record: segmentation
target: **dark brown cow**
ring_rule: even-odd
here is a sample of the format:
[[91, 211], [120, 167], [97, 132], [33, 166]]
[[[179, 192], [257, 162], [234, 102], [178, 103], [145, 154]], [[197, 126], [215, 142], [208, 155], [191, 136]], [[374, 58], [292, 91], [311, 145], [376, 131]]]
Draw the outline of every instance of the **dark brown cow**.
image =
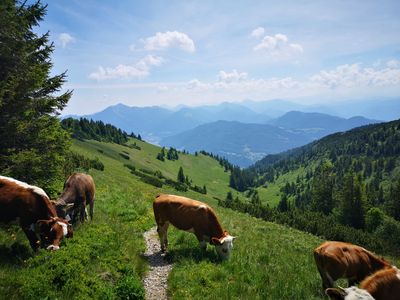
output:
[[314, 256], [316, 264], [322, 280], [324, 289], [333, 287], [336, 280], [340, 278], [347, 278], [350, 286], [358, 283], [371, 274], [378, 270], [385, 268], [391, 268], [392, 266], [382, 258], [378, 257], [369, 251], [359, 246], [343, 242], [327, 241], [314, 250]]
[[[58, 217], [47, 195], [42, 189], [8, 177], [0, 176], [0, 221], [6, 223], [19, 219], [20, 225], [27, 237], [33, 249], [37, 249], [40, 245], [45, 246], [50, 245], [46, 248], [57, 250], [63, 236], [72, 237], [72, 230], [67, 221]], [[40, 242], [35, 231], [37, 225], [39, 225], [39, 229], [41, 240]]]
[[94, 201], [95, 193], [95, 185], [93, 179], [90, 175], [82, 173], [74, 173], [68, 178], [64, 184], [64, 189], [60, 197], [54, 202], [55, 206], [58, 216], [68, 219], [68, 215], [72, 215], [71, 218], [73, 223], [76, 223], [78, 216], [80, 221], [83, 222], [87, 216], [86, 209], [86, 205], [90, 205], [90, 210], [89, 214], [91, 219], [93, 218]]
[[223, 230], [213, 209], [206, 204], [198, 201], [183, 197], [174, 195], [167, 195], [163, 194], [157, 196], [153, 203], [153, 207], [155, 218], [157, 225], [157, 229], [160, 239], [162, 253], [166, 251], [168, 246], [167, 231], [170, 223], [179, 229], [191, 232], [195, 234], [203, 249], [207, 247], [207, 242], [215, 246], [219, 256], [224, 259], [228, 259], [232, 250], [234, 237], [230, 236], [227, 231]]
[[326, 290], [326, 294], [332, 299], [339, 300], [400, 300], [400, 271], [395, 267], [392, 268], [384, 269], [377, 272], [363, 280], [360, 285], [360, 288], [354, 287], [344, 289], [340, 288], [330, 288]]

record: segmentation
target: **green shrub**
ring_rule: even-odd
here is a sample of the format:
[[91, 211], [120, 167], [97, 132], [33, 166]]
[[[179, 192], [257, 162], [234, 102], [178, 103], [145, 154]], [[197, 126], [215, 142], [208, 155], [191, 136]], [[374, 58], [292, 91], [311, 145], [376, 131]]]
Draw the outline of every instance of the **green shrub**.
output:
[[374, 232], [383, 222], [385, 215], [383, 211], [378, 208], [374, 207], [367, 212], [365, 221], [366, 223], [366, 227], [367, 231], [372, 232]]
[[144, 175], [140, 176], [141, 180], [146, 183], [150, 184], [156, 187], [161, 188], [163, 184], [163, 182], [157, 178], [153, 176], [142, 174]]
[[140, 280], [137, 276], [135, 276], [132, 274], [125, 274], [119, 281], [116, 286], [116, 294], [119, 300], [120, 299], [128, 300], [139, 299], [145, 299], [145, 294], [143, 286]]
[[118, 154], [120, 155], [120, 156], [125, 159], [128, 160], [130, 159], [130, 156], [127, 154], [122, 152]]
[[136, 170], [135, 166], [134, 166], [130, 164], [124, 164], [124, 167], [126, 167], [132, 171], [135, 171]]

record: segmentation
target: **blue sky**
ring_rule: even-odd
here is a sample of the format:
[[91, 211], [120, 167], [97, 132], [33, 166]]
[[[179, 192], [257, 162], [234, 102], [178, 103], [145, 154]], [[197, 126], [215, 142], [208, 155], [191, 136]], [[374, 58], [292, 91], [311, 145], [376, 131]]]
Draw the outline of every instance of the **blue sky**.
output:
[[55, 75], [68, 69], [68, 81], [64, 89], [74, 89], [73, 96], [63, 114], [82, 114], [91, 113], [117, 103], [124, 103], [131, 106], [163, 105], [168, 106], [214, 104], [225, 101], [288, 99], [303, 103], [346, 100], [380, 96], [387, 97], [400, 96], [400, 1], [186, 1], [154, 1], [58, 0], [48, 2], [48, 12], [38, 31], [45, 32], [49, 30], [56, 47], [53, 57]]

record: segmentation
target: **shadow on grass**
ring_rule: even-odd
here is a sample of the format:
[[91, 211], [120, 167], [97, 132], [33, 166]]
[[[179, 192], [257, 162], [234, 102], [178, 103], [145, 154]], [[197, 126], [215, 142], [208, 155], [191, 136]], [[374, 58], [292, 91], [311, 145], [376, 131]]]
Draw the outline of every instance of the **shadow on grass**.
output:
[[15, 242], [17, 243], [14, 243], [10, 246], [0, 245], [0, 264], [3, 265], [13, 265], [11, 266], [19, 265], [23, 265], [25, 260], [34, 256], [34, 252], [32, 250], [29, 246], [29, 245], [22, 244]]
[[165, 259], [171, 263], [173, 263], [182, 260], [191, 260], [195, 262], [195, 263], [199, 263], [203, 261], [207, 261], [216, 264], [222, 263], [220, 259], [217, 255], [214, 249], [203, 250], [199, 247], [194, 248], [188, 247], [182, 247], [175, 249], [170, 249], [165, 256]]

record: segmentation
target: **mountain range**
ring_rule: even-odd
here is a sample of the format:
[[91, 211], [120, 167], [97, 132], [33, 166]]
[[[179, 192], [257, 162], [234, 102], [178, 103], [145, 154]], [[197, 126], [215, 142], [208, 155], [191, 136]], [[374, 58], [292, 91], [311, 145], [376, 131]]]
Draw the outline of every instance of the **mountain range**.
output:
[[176, 135], [164, 138], [160, 141], [162, 145], [175, 147], [179, 149], [184, 149], [191, 152], [202, 150], [213, 153], [226, 158], [232, 163], [241, 167], [246, 167], [254, 163], [269, 154], [277, 153], [301, 146], [327, 135], [335, 132], [344, 131], [360, 126], [379, 122], [361, 117], [355, 117], [348, 119], [317, 113], [306, 113], [294, 111], [287, 113], [281, 117], [270, 121], [269, 124], [242, 123], [234, 121], [218, 121], [201, 125], [195, 128]]
[[[348, 130], [355, 127], [382, 121], [392, 120], [400, 117], [400, 99], [394, 98], [386, 99], [369, 99], [361, 101], [332, 102], [321, 105], [305, 105], [283, 100], [258, 101], [246, 100], [239, 103], [232, 103], [226, 102], [216, 105], [193, 107], [182, 106], [178, 108], [172, 109], [157, 106], [141, 107], [132, 107], [122, 104], [114, 105], [94, 114], [82, 116], [89, 119], [98, 120], [111, 124], [129, 133], [140, 134], [144, 140], [155, 144], [193, 151], [205, 150], [226, 157], [233, 163], [243, 167], [249, 166], [266, 155], [275, 153], [306, 144], [314, 140], [335, 132]], [[81, 116], [70, 116], [76, 118]]]

